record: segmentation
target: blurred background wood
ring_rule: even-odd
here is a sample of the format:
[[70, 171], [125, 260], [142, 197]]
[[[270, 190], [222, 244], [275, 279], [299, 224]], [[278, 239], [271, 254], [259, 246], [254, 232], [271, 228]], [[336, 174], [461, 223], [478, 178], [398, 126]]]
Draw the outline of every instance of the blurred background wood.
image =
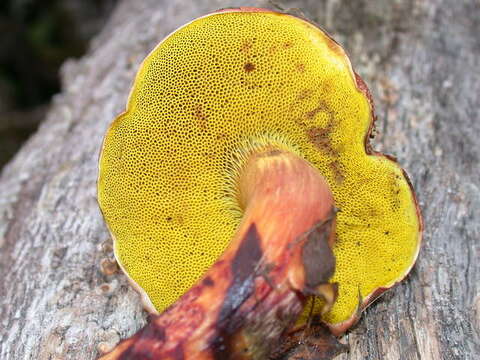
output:
[[[480, 256], [480, 147], [477, 142], [480, 135], [480, 2], [475, 0], [387, 1], [298, 0], [281, 2], [285, 8], [298, 8], [328, 31], [346, 48], [356, 69], [371, 87], [376, 105], [378, 118], [375, 148], [395, 155], [409, 173], [420, 200], [426, 223], [424, 242], [417, 265], [407, 280], [369, 308], [358, 325], [341, 341], [350, 345], [350, 352], [337, 359], [475, 359], [480, 353], [480, 267], [477, 260]], [[127, 284], [126, 279], [104, 260], [112, 255], [108, 235], [96, 202], [97, 159], [103, 134], [114, 117], [123, 110], [135, 72], [143, 58], [162, 38], [180, 25], [207, 12], [223, 7], [243, 5], [272, 6], [262, 1], [244, 1], [122, 0], [118, 5], [104, 29], [92, 42], [87, 55], [77, 61], [67, 61], [62, 68], [63, 90], [54, 100], [39, 129], [4, 169], [0, 177], [0, 359], [95, 359], [100, 351], [107, 351], [120, 339], [132, 334], [147, 321], [137, 295]]]
[[0, 4], [0, 170], [36, 129], [45, 116], [51, 97], [60, 90], [59, 68], [66, 59], [72, 57], [79, 57], [86, 52], [89, 40], [102, 29], [117, 0], [3, 0]]

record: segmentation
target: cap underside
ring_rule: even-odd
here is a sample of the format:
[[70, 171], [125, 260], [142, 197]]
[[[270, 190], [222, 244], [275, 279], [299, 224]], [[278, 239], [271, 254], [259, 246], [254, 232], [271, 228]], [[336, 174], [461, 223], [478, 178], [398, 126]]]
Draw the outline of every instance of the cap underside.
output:
[[342, 49], [319, 29], [305, 21], [292, 16], [267, 12], [222, 12], [198, 19], [169, 36], [146, 59], [137, 75], [126, 112], [117, 118], [107, 133], [100, 161], [99, 188], [99, 203], [116, 241], [117, 254], [124, 269], [146, 292], [157, 309], [161, 311], [181, 296], [216, 260], [233, 236], [242, 216], [237, 200], [235, 183], [245, 155], [250, 149], [267, 144], [295, 152], [317, 167], [329, 183], [339, 211], [337, 221], [337, 240], [334, 250], [338, 265], [332, 281], [339, 283], [339, 297], [332, 310], [323, 317], [332, 324], [348, 320], [356, 312], [359, 296], [365, 298], [379, 287], [388, 287], [404, 276], [417, 255], [420, 226], [414, 196], [401, 168], [386, 157], [366, 154], [365, 140], [372, 121], [371, 107], [365, 94], [358, 89], [349, 61]]

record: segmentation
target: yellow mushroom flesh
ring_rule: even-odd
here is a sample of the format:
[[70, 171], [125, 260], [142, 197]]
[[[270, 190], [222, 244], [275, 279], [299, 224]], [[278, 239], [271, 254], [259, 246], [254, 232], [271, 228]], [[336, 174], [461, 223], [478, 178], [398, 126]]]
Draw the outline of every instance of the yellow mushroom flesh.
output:
[[136, 77], [126, 111], [113, 122], [106, 135], [101, 155], [98, 193], [99, 203], [115, 242], [115, 254], [121, 266], [159, 313], [174, 302], [199, 279], [223, 252], [242, 220], [243, 212], [239, 182], [241, 172], [251, 155], [266, 147], [292, 152], [311, 163], [325, 178], [334, 196], [335, 205], [340, 211], [337, 215], [335, 254], [337, 265], [333, 281], [339, 284], [338, 298], [332, 309], [322, 316], [325, 322], [343, 331], [355, 318], [362, 299], [370, 299], [382, 289], [391, 287], [409, 272], [417, 256], [420, 242], [421, 222], [414, 194], [402, 169], [387, 157], [368, 152], [365, 145], [372, 125], [373, 117], [370, 101], [359, 85], [344, 50], [319, 28], [297, 17], [259, 9], [255, 11], [228, 11], [207, 15], [180, 28], [160, 43], [144, 61]]

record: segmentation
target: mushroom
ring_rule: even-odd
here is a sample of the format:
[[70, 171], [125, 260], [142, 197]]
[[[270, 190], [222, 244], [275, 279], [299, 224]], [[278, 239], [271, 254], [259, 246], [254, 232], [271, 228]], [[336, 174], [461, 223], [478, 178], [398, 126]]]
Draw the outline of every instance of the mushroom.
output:
[[[366, 85], [354, 71], [344, 50], [322, 30], [310, 22], [295, 16], [257, 8], [240, 8], [220, 11], [197, 19], [175, 31], [160, 43], [143, 62], [136, 76], [126, 110], [111, 125], [105, 137], [99, 164], [98, 201], [114, 241], [114, 252], [120, 266], [140, 292], [147, 308], [154, 313], [162, 312], [193, 286], [221, 255], [244, 223], [251, 183], [255, 184], [255, 172], [249, 174], [249, 162], [267, 151], [279, 153], [281, 158], [295, 158], [294, 163], [308, 162], [327, 183], [337, 209], [334, 252], [337, 267], [330, 283], [338, 283], [338, 297], [329, 312], [322, 312], [324, 302], [313, 297], [300, 320], [304, 322], [312, 308], [335, 334], [341, 334], [357, 321], [361, 311], [382, 293], [403, 279], [413, 266], [419, 251], [422, 226], [420, 211], [411, 185], [405, 172], [392, 158], [374, 151], [368, 143], [375, 118], [372, 99]], [[298, 217], [295, 199], [307, 199], [316, 195], [305, 192], [285, 195], [283, 220], [287, 224]], [[297, 228], [297, 237], [308, 229]], [[263, 213], [268, 223], [269, 210]]]
[[[239, 179], [239, 185], [245, 210], [244, 215], [236, 233], [225, 251], [200, 280], [177, 301], [160, 315], [152, 316], [148, 324], [133, 336], [123, 341], [100, 360], [133, 359], [173, 359], [196, 360], [230, 359], [240, 360], [267, 359], [281, 339], [282, 346], [292, 337], [283, 335], [292, 328], [306, 303], [307, 295], [321, 296], [326, 303], [326, 310], [332, 305], [336, 295], [336, 285], [327, 282], [334, 272], [334, 260], [331, 248], [334, 238], [334, 218], [333, 197], [324, 179], [314, 167], [294, 154], [276, 149], [266, 148], [251, 155]], [[331, 353], [343, 350], [333, 338]]]

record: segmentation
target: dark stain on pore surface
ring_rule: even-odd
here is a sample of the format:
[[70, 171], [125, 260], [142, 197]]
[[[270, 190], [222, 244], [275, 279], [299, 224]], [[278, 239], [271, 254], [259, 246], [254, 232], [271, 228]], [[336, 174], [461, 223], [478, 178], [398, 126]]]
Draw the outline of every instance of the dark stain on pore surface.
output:
[[197, 104], [194, 108], [194, 115], [197, 121], [198, 126], [204, 130], [207, 128], [207, 121], [208, 117], [205, 113], [201, 104]]
[[244, 70], [247, 72], [252, 72], [256, 68], [254, 64], [249, 62], [244, 65]]
[[313, 93], [313, 90], [309, 89], [305, 89], [301, 91], [297, 97], [298, 100], [304, 100], [310, 98]]
[[252, 48], [253, 46], [253, 40], [249, 39], [248, 39], [244, 41], [241, 47], [241, 51], [244, 52], [248, 53]]
[[325, 128], [315, 127], [307, 130], [307, 135], [310, 141], [321, 151], [327, 155], [333, 157], [337, 157], [338, 153], [332, 146], [330, 137], [329, 136], [331, 129], [330, 125]]
[[259, 234], [254, 223], [249, 228], [239, 248], [236, 253], [231, 265], [232, 282], [228, 290], [221, 308], [217, 322], [217, 334], [212, 340], [211, 347], [215, 359], [227, 359], [233, 350], [231, 347], [231, 338], [242, 325], [244, 318], [237, 311], [246, 300], [250, 297], [254, 290], [255, 270], [263, 254], [261, 247]]
[[333, 126], [333, 125], [335, 118], [334, 113], [325, 101], [320, 101], [317, 106], [312, 110], [308, 112], [305, 114], [307, 119], [313, 119], [317, 114], [321, 112], [325, 112], [328, 116], [328, 120], [329, 124], [328, 126]]
[[329, 165], [334, 175], [335, 182], [340, 185], [343, 183], [345, 179], [345, 175], [341, 165], [339, 161], [337, 160], [333, 160]]
[[296, 69], [297, 71], [302, 73], [305, 72], [305, 64], [301, 63], [299, 63], [296, 65]]

